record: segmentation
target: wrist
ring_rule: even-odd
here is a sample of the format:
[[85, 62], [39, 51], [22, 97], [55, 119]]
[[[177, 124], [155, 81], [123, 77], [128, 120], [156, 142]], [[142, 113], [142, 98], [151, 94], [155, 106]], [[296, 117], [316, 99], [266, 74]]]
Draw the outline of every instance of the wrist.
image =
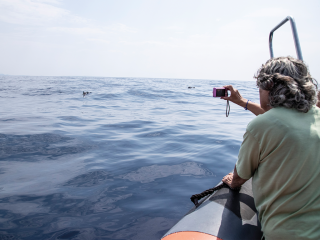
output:
[[237, 102], [238, 105], [244, 108], [246, 107], [247, 103], [248, 100], [244, 98], [242, 98], [238, 101], [240, 102]]

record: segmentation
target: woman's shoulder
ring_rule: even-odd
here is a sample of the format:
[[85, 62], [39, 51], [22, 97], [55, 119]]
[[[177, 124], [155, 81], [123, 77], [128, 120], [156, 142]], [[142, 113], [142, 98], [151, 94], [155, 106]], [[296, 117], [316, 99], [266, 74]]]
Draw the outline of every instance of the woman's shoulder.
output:
[[263, 131], [268, 130], [277, 131], [277, 130], [281, 131], [285, 129], [292, 129], [305, 124], [310, 125], [316, 119], [320, 120], [320, 109], [314, 106], [306, 113], [300, 112], [295, 109], [291, 109], [283, 107], [279, 107], [273, 108], [266, 112], [257, 116], [248, 124], [247, 129], [251, 132]]

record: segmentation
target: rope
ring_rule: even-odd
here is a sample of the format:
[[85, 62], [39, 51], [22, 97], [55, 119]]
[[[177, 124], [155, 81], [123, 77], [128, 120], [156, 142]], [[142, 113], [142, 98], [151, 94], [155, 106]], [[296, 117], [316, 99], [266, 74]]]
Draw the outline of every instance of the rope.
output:
[[226, 111], [226, 117], [228, 117], [230, 112], [230, 107], [229, 100], [227, 100]]
[[235, 191], [239, 191], [241, 188], [242, 187], [236, 188], [230, 188], [227, 184], [223, 183], [221, 183], [221, 184], [213, 188], [206, 190], [199, 194], [195, 194], [190, 197], [191, 201], [193, 202], [195, 206], [197, 206], [199, 205], [198, 201], [202, 198], [208, 195], [213, 193], [214, 192], [223, 188], [228, 188]]

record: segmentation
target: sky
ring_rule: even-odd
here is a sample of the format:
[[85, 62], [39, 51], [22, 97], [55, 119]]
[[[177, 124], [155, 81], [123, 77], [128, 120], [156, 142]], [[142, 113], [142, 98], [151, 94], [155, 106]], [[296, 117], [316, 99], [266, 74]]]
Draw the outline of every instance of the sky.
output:
[[[260, 1], [232, 0], [226, 1], [206, 0], [67, 0], [0, 0], [0, 73], [11, 75], [54, 76], [91, 76], [196, 79], [231, 80], [252, 80], [257, 69], [270, 58], [268, 44], [269, 31], [289, 15], [293, 16], [296, 22], [304, 61], [308, 64], [311, 74], [315, 79], [320, 80], [320, 72], [318, 56], [320, 56], [320, 4], [320, 0], [296, 1], [276, 0]], [[296, 56], [290, 25], [288, 22], [274, 33], [274, 56]]]

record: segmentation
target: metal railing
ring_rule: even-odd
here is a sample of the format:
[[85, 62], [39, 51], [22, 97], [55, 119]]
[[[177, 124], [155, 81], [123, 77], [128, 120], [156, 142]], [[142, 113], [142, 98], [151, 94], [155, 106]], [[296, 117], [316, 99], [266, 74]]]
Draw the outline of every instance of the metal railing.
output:
[[298, 59], [303, 60], [301, 49], [298, 36], [296, 25], [293, 17], [289, 16], [288, 16], [274, 28], [270, 31], [269, 38], [269, 44], [270, 58], [272, 58], [274, 57], [273, 50], [272, 42], [273, 36], [274, 31], [275, 31], [288, 21], [290, 21], [293, 37], [296, 51], [297, 57]]

